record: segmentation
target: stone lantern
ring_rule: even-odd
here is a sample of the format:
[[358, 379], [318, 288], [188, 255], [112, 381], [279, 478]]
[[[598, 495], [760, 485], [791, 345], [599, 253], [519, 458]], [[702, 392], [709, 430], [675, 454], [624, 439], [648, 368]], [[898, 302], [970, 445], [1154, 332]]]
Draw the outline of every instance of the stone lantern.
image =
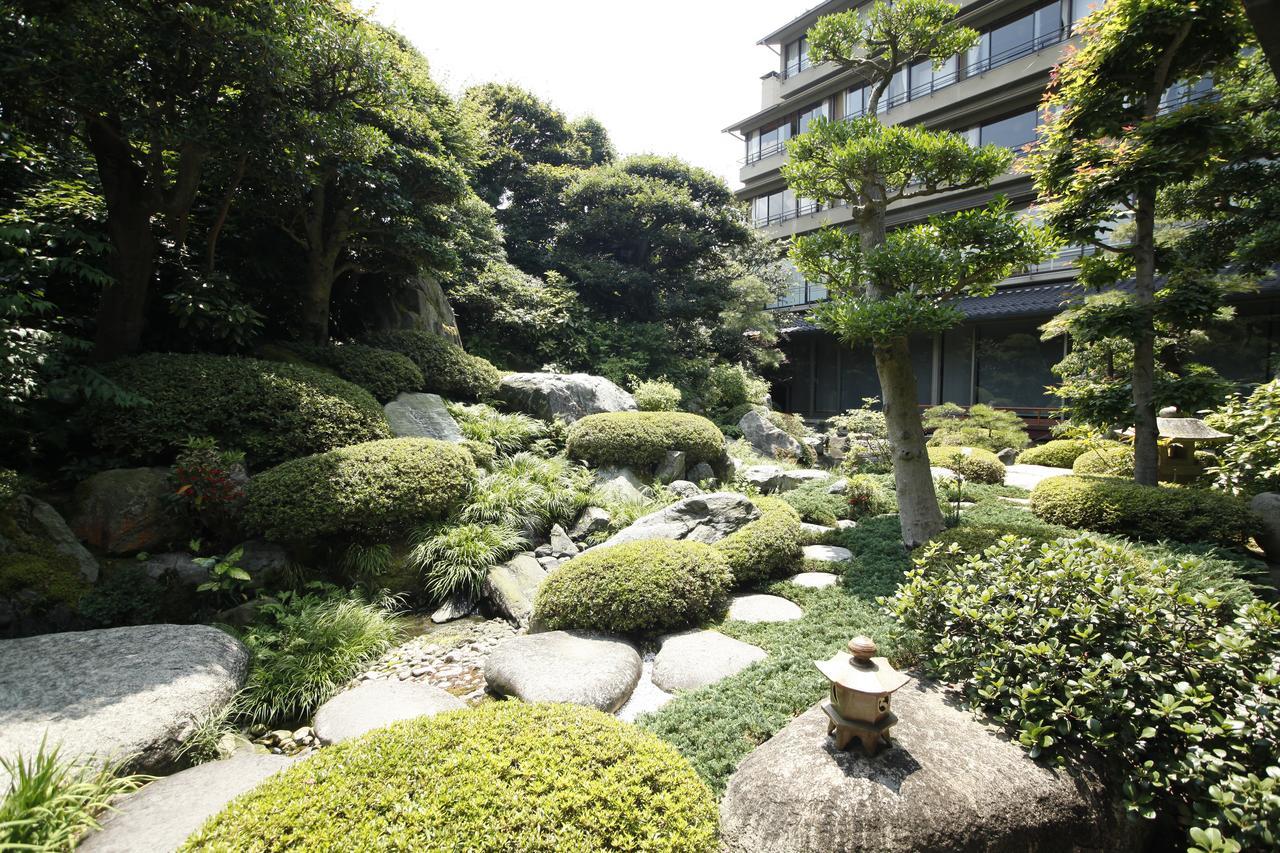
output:
[[890, 709], [891, 695], [910, 681], [910, 677], [895, 670], [884, 657], [876, 657], [877, 646], [869, 637], [859, 636], [847, 643], [850, 655], [838, 654], [828, 661], [814, 662], [818, 669], [831, 681], [830, 700], [823, 708], [829, 719], [828, 735], [834, 735], [836, 749], [845, 750], [855, 737], [859, 739], [866, 754], [873, 755], [878, 751], [882, 738], [887, 739], [888, 730], [898, 721]]
[[[1227, 442], [1233, 436], [1212, 428], [1199, 418], [1178, 416], [1175, 408], [1161, 409], [1157, 418], [1158, 438], [1158, 476], [1161, 481], [1177, 483], [1193, 482], [1203, 474], [1205, 464], [1196, 456], [1199, 449]], [[1131, 440], [1134, 434], [1133, 427], [1122, 433]]]

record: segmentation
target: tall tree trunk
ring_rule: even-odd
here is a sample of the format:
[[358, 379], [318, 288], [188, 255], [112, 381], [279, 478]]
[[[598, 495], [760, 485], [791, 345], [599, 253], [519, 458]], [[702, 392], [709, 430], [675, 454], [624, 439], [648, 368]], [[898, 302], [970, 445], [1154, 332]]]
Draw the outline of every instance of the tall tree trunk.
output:
[[304, 342], [323, 345], [329, 341], [330, 304], [338, 260], [349, 234], [350, 208], [336, 188], [327, 181], [317, 185], [310, 193], [309, 206], [305, 215], [307, 263], [305, 284], [301, 302], [300, 332]]
[[92, 117], [87, 122], [89, 148], [94, 156], [107, 208], [107, 227], [114, 250], [112, 261], [114, 280], [104, 289], [99, 302], [94, 353], [95, 360], [106, 361], [137, 352], [141, 344], [149, 287], [154, 271], [156, 249], [152, 229], [153, 204], [145, 173], [132, 158], [128, 144], [104, 118]]
[[1135, 299], [1141, 312], [1141, 321], [1135, 333], [1132, 375], [1132, 390], [1134, 406], [1134, 449], [1135, 457], [1134, 480], [1139, 484], [1156, 485], [1158, 481], [1158, 427], [1154, 391], [1155, 357], [1154, 351], [1155, 335], [1153, 316], [1155, 264], [1155, 241], [1154, 237], [1156, 193], [1154, 189], [1143, 188], [1137, 195], [1135, 207]]
[[325, 251], [312, 249], [308, 252], [305, 287], [301, 302], [300, 330], [302, 339], [306, 343], [322, 345], [328, 342], [330, 306], [336, 261], [336, 254], [332, 255]]
[[881, 388], [888, 435], [892, 449], [895, 483], [903, 541], [909, 547], [914, 548], [941, 532], [945, 525], [934, 487], [918, 403], [918, 391], [906, 336], [875, 344], [873, 348]]
[[1244, 0], [1245, 10], [1274, 76], [1280, 81], [1280, 0]]

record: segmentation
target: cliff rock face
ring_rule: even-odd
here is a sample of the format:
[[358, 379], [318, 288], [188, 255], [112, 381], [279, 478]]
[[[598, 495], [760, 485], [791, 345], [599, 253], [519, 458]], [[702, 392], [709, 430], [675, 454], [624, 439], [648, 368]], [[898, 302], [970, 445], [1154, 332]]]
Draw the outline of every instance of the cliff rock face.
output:
[[364, 319], [370, 333], [407, 329], [430, 331], [462, 347], [462, 343], [455, 316], [441, 285], [431, 276], [419, 275], [407, 280], [401, 290], [385, 298], [371, 299], [364, 305]]

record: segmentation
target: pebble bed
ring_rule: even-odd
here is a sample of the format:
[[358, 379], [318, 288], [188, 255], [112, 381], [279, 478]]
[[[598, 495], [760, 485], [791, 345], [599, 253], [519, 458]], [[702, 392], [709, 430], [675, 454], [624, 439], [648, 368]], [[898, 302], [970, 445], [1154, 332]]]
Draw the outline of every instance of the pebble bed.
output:
[[460, 626], [458, 632], [435, 632], [416, 636], [388, 652], [372, 667], [357, 678], [355, 682], [396, 678], [403, 681], [424, 681], [455, 695], [474, 705], [485, 697], [484, 662], [488, 655], [499, 642], [514, 635], [517, 630], [502, 618], [469, 623], [452, 623]]

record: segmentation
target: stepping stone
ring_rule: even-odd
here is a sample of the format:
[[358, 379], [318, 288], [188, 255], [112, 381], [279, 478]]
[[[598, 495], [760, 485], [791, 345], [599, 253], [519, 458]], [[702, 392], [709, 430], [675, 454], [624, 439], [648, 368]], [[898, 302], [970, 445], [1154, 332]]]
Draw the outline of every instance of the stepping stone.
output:
[[834, 574], [826, 572], [804, 572], [796, 575], [790, 578], [790, 582], [799, 586], [810, 588], [822, 588], [834, 586], [839, 582], [839, 577]]
[[836, 521], [836, 528], [839, 530], [851, 529], [856, 527], [856, 521], [845, 519], [841, 519]]
[[1005, 502], [1018, 506], [1029, 507], [1031, 501], [1027, 498], [1023, 498], [1004, 496], [999, 496], [998, 499]]
[[834, 532], [837, 528], [805, 522], [801, 522], [801, 527], [805, 534], [811, 538], [817, 538], [825, 535]]
[[1051, 477], [1071, 475], [1073, 473], [1071, 469], [1046, 466], [1019, 464], [1015, 464], [1006, 467], [1005, 484], [1031, 490], [1042, 481]]
[[794, 603], [779, 596], [763, 594], [749, 594], [732, 597], [728, 613], [728, 619], [752, 623], [793, 621], [802, 618], [804, 612]]
[[625, 641], [604, 635], [575, 631], [552, 631], [514, 637], [499, 644], [485, 661], [484, 674], [489, 689], [499, 694], [513, 696], [527, 702], [551, 701], [577, 704], [612, 713], [622, 707], [638, 682], [643, 663], [636, 649]]
[[338, 694], [326, 702], [317, 710], [313, 727], [318, 738], [325, 744], [337, 743], [402, 720], [467, 708], [465, 702], [442, 689], [423, 682], [388, 680], [364, 681]]
[[102, 828], [84, 839], [76, 849], [93, 853], [168, 853], [175, 850], [208, 819], [221, 811], [231, 800], [255, 787], [293, 762], [296, 758], [255, 752], [251, 749], [242, 749], [228, 759], [208, 762], [155, 781], [119, 802], [101, 820]]
[[692, 690], [712, 684], [741, 671], [756, 662], [768, 657], [763, 649], [711, 630], [693, 630], [664, 637], [661, 649], [655, 659], [653, 667], [653, 683], [665, 691]]
[[930, 466], [931, 475], [935, 480], [942, 479], [956, 479], [956, 475], [955, 472], [947, 468], [939, 466]]
[[839, 546], [817, 545], [809, 545], [802, 548], [803, 559], [822, 562], [844, 562], [852, 559], [853, 555], [850, 550]]

